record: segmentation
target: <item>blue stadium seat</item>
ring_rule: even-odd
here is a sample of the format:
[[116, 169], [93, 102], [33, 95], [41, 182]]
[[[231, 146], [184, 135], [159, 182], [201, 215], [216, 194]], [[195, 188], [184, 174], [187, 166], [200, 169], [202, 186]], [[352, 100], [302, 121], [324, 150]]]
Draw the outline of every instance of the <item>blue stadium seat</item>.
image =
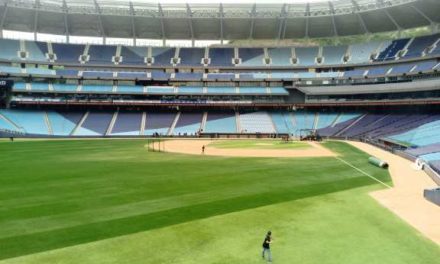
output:
[[210, 66], [233, 66], [232, 61], [234, 57], [234, 49], [230, 48], [209, 48], [209, 57], [211, 61], [210, 62]]
[[121, 52], [122, 62], [119, 64], [126, 65], [141, 65], [145, 64], [145, 57], [147, 57], [148, 48], [146, 47], [138, 47], [122, 46], [121, 48]]
[[79, 57], [83, 54], [85, 49], [85, 45], [75, 44], [66, 44], [52, 43], [52, 46], [54, 54], [56, 54], [57, 59], [56, 61], [60, 63], [79, 63]]
[[263, 48], [239, 48], [239, 58], [241, 58], [241, 64], [237, 65], [238, 66], [264, 66], [265, 64], [263, 63], [264, 57], [264, 52]]
[[316, 65], [316, 59], [318, 55], [318, 52], [319, 48], [317, 47], [297, 47], [299, 48], [295, 48], [295, 53], [298, 60], [297, 64], [301, 66], [312, 66]]
[[180, 61], [180, 65], [185, 66], [201, 66], [201, 62], [204, 57], [205, 53], [205, 49], [203, 48], [181, 48], [179, 53]]
[[89, 51], [88, 55], [90, 56], [89, 61], [89, 63], [96, 64], [113, 64], [115, 63], [111, 60], [116, 54], [116, 46], [108, 45], [91, 45], [89, 49]]

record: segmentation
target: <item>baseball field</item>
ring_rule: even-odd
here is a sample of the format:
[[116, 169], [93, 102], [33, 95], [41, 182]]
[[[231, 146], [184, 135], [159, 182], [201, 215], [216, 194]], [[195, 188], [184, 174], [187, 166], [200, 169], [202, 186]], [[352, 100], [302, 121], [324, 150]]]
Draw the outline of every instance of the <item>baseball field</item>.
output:
[[[368, 193], [393, 186], [389, 171], [369, 165], [367, 154], [344, 142], [326, 142], [316, 146], [304, 143], [282, 143], [278, 141], [232, 140], [207, 143], [206, 155], [201, 154], [198, 145], [192, 154], [166, 152], [148, 151], [151, 141], [122, 139], [118, 140], [46, 140], [0, 141], [0, 263], [176, 263], [180, 264], [201, 263], [207, 264], [264, 263], [261, 257], [261, 247], [266, 231], [271, 230], [275, 239], [272, 245], [273, 263], [330, 264], [384, 263], [388, 264], [415, 263], [437, 263], [440, 258], [440, 247], [373, 199]], [[209, 151], [285, 151], [286, 157], [258, 157], [210, 155]], [[310, 152], [315, 149], [322, 155], [300, 157], [297, 152]], [[167, 147], [172, 148], [172, 142], [161, 143]]]

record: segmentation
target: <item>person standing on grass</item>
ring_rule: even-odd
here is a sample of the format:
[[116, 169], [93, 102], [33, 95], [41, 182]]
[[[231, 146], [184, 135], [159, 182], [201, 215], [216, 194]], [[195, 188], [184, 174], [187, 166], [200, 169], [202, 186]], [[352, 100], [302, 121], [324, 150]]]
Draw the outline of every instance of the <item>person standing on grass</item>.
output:
[[272, 258], [271, 254], [270, 245], [272, 242], [272, 234], [269, 230], [264, 240], [262, 247], [263, 247], [262, 258], [265, 259], [265, 253], [267, 253], [269, 263], [270, 262], [272, 262]]

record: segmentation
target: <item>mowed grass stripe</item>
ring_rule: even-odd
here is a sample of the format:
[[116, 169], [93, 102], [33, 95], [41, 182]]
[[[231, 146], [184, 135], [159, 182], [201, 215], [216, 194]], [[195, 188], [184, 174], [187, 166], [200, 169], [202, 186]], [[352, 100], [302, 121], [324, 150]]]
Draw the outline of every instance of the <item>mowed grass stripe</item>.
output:
[[[145, 141], [136, 140], [96, 141], [31, 141], [0, 144], [0, 163], [6, 173], [0, 177], [0, 229], [1, 259], [142, 231], [241, 210], [338, 191], [360, 186], [374, 184], [369, 178], [331, 158], [301, 159], [270, 159], [201, 157], [145, 152]], [[365, 154], [343, 143], [330, 142], [325, 145], [337, 152], [344, 152], [353, 164], [384, 181], [390, 181], [386, 171], [368, 165]], [[199, 199], [181, 199], [192, 195]], [[29, 198], [35, 198], [34, 202], [27, 203]], [[9, 156], [13, 151], [14, 159]], [[9, 158], [6, 163], [3, 157]]]

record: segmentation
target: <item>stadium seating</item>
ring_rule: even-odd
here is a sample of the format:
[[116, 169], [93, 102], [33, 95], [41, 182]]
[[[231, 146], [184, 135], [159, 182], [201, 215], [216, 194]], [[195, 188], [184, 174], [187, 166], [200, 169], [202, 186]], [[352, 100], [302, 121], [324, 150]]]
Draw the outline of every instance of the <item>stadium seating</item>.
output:
[[48, 53], [47, 43], [41, 42], [25, 41], [25, 49], [28, 54], [27, 60], [32, 61], [39, 61], [43, 62], [47, 61], [46, 54], [47, 53]]
[[130, 136], [139, 135], [140, 133], [141, 126], [142, 120], [142, 113], [140, 112], [136, 112], [132, 113], [128, 112], [119, 112], [117, 115], [115, 122], [111, 131], [111, 135], [120, 136]]
[[148, 113], [147, 111], [146, 117], [146, 121], [144, 135], [152, 135], [156, 133], [160, 135], [167, 135], [171, 127], [176, 116], [176, 114], [174, 113]]
[[395, 75], [406, 74], [411, 72], [413, 68], [415, 68], [416, 65], [413, 63], [408, 63], [406, 64], [400, 64], [392, 67], [392, 69], [390, 73], [391, 75]]
[[297, 64], [301, 66], [312, 66], [316, 65], [316, 59], [318, 55], [318, 52], [319, 48], [317, 47], [297, 47], [299, 48], [295, 48], [295, 52], [297, 60]]
[[234, 57], [234, 49], [230, 48], [209, 48], [210, 67], [211, 66], [233, 66], [232, 61]]
[[203, 48], [181, 48], [179, 53], [180, 61], [180, 65], [185, 66], [201, 66], [201, 62], [204, 57], [205, 53], [205, 49]]
[[82, 124], [75, 132], [74, 135], [77, 136], [102, 136], [106, 133], [111, 121], [113, 117], [113, 112], [90, 112], [87, 117]]
[[294, 134], [295, 129], [292, 122], [292, 118], [289, 112], [271, 112], [270, 114], [277, 133], [282, 134]]
[[357, 70], [352, 70], [346, 71], [343, 73], [343, 77], [350, 78], [360, 78], [364, 77], [366, 70], [367, 69], [355, 69]]
[[118, 72], [117, 77], [119, 78], [136, 79], [146, 79], [147, 77], [147, 76], [146, 72]]
[[82, 75], [85, 78], [113, 78], [113, 72], [109, 71], [84, 71]]
[[18, 53], [20, 49], [19, 41], [15, 40], [4, 39], [0, 39], [0, 58], [6, 60], [19, 60]]
[[264, 66], [265, 64], [263, 60], [264, 60], [264, 50], [261, 48], [240, 48], [239, 51], [239, 58], [241, 58], [241, 63], [237, 66], [253, 66], [251, 67], [260, 66]]
[[439, 34], [434, 34], [436, 35], [431, 35], [419, 37], [416, 37], [409, 46], [407, 51], [406, 54], [402, 57], [407, 58], [412, 58], [421, 57], [427, 48], [434, 44], [439, 38], [440, 36]]
[[74, 63], [78, 64], [80, 56], [83, 55], [85, 49], [85, 45], [73, 44], [65, 44], [53, 43], [52, 46], [53, 51], [56, 56], [56, 61], [60, 63]]
[[[440, 131], [440, 121], [435, 121], [428, 123], [403, 133], [391, 136], [389, 138], [400, 142], [404, 142], [414, 146], [424, 146], [440, 142], [440, 134], [437, 132]], [[437, 116], [438, 120], [440, 120], [440, 116]]]
[[208, 80], [228, 81], [229, 81], [235, 78], [235, 74], [231, 73], [209, 73], [207, 76]]
[[237, 133], [237, 131], [236, 118], [235, 113], [221, 113], [209, 112], [207, 116], [205, 127], [203, 132], [208, 133]]
[[394, 40], [391, 44], [378, 55], [377, 60], [381, 61], [386, 60], [394, 60], [398, 54], [398, 52], [402, 50], [407, 44], [410, 40], [411, 39], [397, 39], [399, 40]]
[[248, 113], [240, 114], [239, 118], [240, 122], [241, 133], [276, 133], [276, 131], [273, 123], [271, 118], [267, 112], [254, 112], [252, 113]]
[[72, 133], [76, 126], [84, 115], [84, 113], [80, 112], [62, 112], [48, 111], [47, 114], [53, 133], [53, 135], [58, 136], [68, 136]]
[[89, 61], [89, 63], [98, 64], [113, 64], [115, 63], [111, 60], [116, 54], [116, 46], [106, 45], [91, 45], [89, 49], [88, 55], [90, 56]]
[[297, 136], [300, 136], [301, 130], [308, 129], [313, 129], [313, 127], [315, 120], [315, 113], [310, 113], [303, 111], [297, 111], [293, 113], [292, 114], [295, 132], [294, 130], [294, 134]]
[[426, 61], [420, 62], [416, 64], [416, 68], [412, 71], [415, 72], [427, 72], [432, 70], [434, 66], [435, 66], [439, 63], [437, 61], [429, 60], [430, 61]]
[[234, 87], [207, 87], [207, 94], [236, 94], [236, 88]]
[[175, 54], [175, 48], [152, 48], [152, 55], [154, 59], [154, 64], [152, 65], [159, 66], [170, 66], [171, 64], [171, 59], [174, 58]]
[[175, 74], [174, 80], [178, 80], [195, 81], [201, 81], [203, 77], [203, 73], [180, 73], [180, 72]]
[[121, 54], [122, 60], [121, 64], [124, 65], [141, 65], [145, 64], [145, 57], [147, 57], [148, 48], [146, 47], [134, 47], [124, 46], [122, 47], [121, 48]]
[[50, 134], [47, 125], [45, 121], [45, 112], [41, 111], [14, 110], [0, 110], [0, 114], [15, 124], [15, 126], [19, 128], [19, 131], [24, 132], [29, 134], [48, 135]]
[[31, 91], [49, 91], [49, 87], [48, 84], [44, 83], [31, 83]]
[[292, 53], [291, 48], [268, 48], [268, 54], [271, 59], [271, 66], [292, 66], [291, 60], [292, 56]]
[[240, 87], [239, 90], [239, 94], [256, 94], [263, 95], [267, 94], [267, 90], [266, 87]]
[[203, 94], [203, 87], [179, 87], [178, 90], [178, 94]]
[[76, 92], [78, 87], [77, 85], [67, 84], [53, 84], [53, 88], [55, 92]]
[[372, 41], [372, 42], [361, 43], [352, 45], [349, 47], [350, 53], [350, 57], [349, 62], [350, 64], [369, 63], [371, 60], [371, 55], [379, 48], [380, 42], [376, 42]]
[[339, 45], [341, 46], [324, 46], [323, 49], [323, 62], [320, 64], [331, 65], [336, 65], [341, 64], [343, 63], [343, 59], [347, 52], [348, 47], [344, 45]]
[[144, 87], [142, 86], [138, 86], [122, 85], [118, 85], [116, 91], [118, 93], [128, 93], [132, 94], [143, 93], [144, 91]]
[[388, 66], [384, 66], [380, 67], [373, 67], [368, 69], [367, 77], [368, 76], [383, 76], [387, 74], [390, 69], [390, 67]]
[[110, 93], [113, 91], [113, 87], [111, 86], [92, 85], [83, 85], [81, 91], [82, 92], [86, 92], [103, 93]]
[[336, 119], [339, 115], [336, 113], [319, 113], [317, 122], [316, 127], [313, 128], [316, 129], [321, 129], [329, 126], [333, 124], [336, 120]]
[[173, 131], [173, 135], [196, 135], [199, 131], [200, 133], [202, 118], [203, 113], [181, 113]]

